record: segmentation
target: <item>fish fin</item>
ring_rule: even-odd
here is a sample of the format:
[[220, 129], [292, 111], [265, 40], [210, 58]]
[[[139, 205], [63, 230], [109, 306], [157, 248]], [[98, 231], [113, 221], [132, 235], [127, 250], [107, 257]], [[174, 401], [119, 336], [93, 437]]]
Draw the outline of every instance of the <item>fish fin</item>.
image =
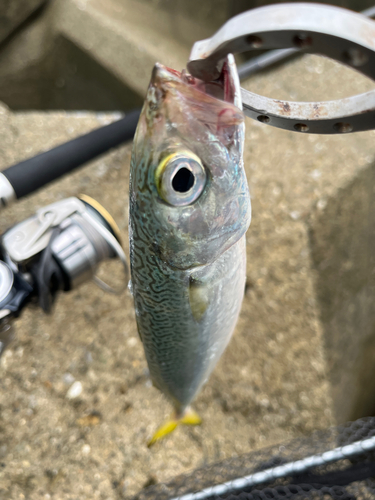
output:
[[203, 422], [199, 416], [193, 409], [189, 408], [184, 412], [184, 414], [182, 418], [177, 422], [186, 425], [199, 425]]
[[196, 282], [192, 279], [190, 279], [189, 286], [189, 299], [190, 307], [192, 314], [194, 318], [197, 322], [201, 321], [209, 305], [208, 291], [208, 287]]
[[180, 418], [172, 418], [162, 425], [157, 430], [151, 439], [148, 443], [148, 447], [152, 447], [155, 443], [174, 431], [179, 424], [190, 425], [200, 425], [202, 421], [198, 414], [189, 407]]
[[175, 430], [178, 424], [178, 421], [174, 420], [168, 420], [168, 421], [158, 428], [149, 442], [148, 442], [147, 446], [149, 447], [153, 446], [156, 442], [163, 438]]

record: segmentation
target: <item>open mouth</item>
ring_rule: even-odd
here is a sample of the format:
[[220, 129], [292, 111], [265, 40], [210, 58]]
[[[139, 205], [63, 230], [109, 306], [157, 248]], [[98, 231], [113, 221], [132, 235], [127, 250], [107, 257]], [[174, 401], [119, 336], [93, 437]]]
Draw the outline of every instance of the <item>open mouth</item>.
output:
[[229, 103], [233, 104], [242, 110], [242, 104], [240, 90], [240, 84], [236, 66], [233, 55], [229, 54], [223, 66], [220, 76], [217, 80], [210, 82], [205, 82], [190, 75], [184, 70], [181, 74], [181, 78], [188, 84], [193, 86], [202, 92]]
[[[148, 99], [154, 111], [163, 100], [169, 87], [172, 88], [182, 82], [195, 90], [197, 90], [206, 97], [209, 96], [234, 106], [242, 111], [241, 89], [236, 65], [233, 54], [228, 55], [223, 65], [221, 73], [218, 79], [210, 82], [205, 82], [194, 77], [185, 70], [181, 72], [162, 65], [156, 62], [152, 75], [150, 85], [151, 92], [149, 94]], [[199, 101], [199, 94], [195, 92], [195, 100]], [[207, 102], [203, 98], [202, 102]]]

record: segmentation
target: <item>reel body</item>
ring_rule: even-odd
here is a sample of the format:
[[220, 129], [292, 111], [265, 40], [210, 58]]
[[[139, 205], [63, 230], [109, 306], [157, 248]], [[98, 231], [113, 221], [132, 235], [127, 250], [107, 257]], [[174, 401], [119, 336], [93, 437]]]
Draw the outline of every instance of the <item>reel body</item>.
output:
[[125, 255], [121, 247], [119, 230], [113, 219], [99, 203], [85, 195], [80, 198], [72, 197], [51, 204], [38, 210], [35, 215], [17, 224], [5, 232], [0, 239], [0, 355], [12, 338], [11, 327], [11, 319], [18, 316], [24, 307], [31, 302], [37, 303], [45, 312], [49, 313], [59, 291], [68, 291], [76, 288], [85, 281], [93, 279], [107, 291], [111, 288], [94, 278], [101, 261], [119, 257], [123, 264], [126, 274], [128, 273]]

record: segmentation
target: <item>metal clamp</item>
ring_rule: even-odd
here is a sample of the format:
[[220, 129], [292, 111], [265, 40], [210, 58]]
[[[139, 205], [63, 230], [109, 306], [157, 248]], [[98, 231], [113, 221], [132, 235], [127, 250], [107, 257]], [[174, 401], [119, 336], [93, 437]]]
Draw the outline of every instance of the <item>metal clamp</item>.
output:
[[[375, 80], [375, 22], [361, 14], [337, 7], [325, 5], [297, 3], [272, 5], [255, 9], [239, 15], [229, 20], [213, 37], [194, 44], [187, 67], [192, 75], [205, 81], [215, 80], [220, 74], [225, 57], [229, 53], [238, 53], [253, 49], [275, 49], [296, 48], [305, 52], [325, 55], [351, 67]], [[348, 98], [333, 101], [317, 102], [293, 102], [272, 99], [241, 89], [244, 111], [247, 116], [280, 128], [294, 131], [324, 134], [333, 134], [375, 129], [375, 90]]]

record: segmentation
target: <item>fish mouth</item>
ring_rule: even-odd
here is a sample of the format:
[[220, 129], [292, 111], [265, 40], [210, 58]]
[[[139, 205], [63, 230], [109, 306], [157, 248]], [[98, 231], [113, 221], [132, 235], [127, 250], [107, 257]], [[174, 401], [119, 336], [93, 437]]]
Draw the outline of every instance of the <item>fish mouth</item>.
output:
[[196, 84], [200, 90], [219, 99], [232, 104], [242, 110], [242, 104], [239, 78], [233, 54], [228, 54], [223, 66], [221, 74], [217, 80], [210, 82], [205, 82], [195, 79], [197, 83]]
[[209, 95], [215, 98], [234, 105], [242, 111], [242, 103], [239, 78], [233, 54], [228, 54], [223, 66], [221, 73], [218, 79], [210, 82], [205, 82], [196, 78], [189, 74], [186, 70], [178, 71], [156, 63], [151, 80], [151, 84], [155, 84], [164, 78], [168, 80], [174, 79], [182, 81], [206, 95]]

